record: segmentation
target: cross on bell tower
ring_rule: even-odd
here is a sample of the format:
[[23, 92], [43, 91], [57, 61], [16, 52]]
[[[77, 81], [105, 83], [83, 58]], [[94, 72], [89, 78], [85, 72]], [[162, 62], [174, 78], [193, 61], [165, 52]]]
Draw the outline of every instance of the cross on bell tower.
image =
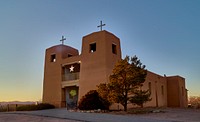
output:
[[100, 26], [100, 31], [102, 31], [102, 27], [106, 25], [107, 24], [102, 24], [102, 21], [100, 21], [100, 25], [96, 27], [98, 27], [99, 28]]
[[61, 40], [59, 40], [63, 43], [61, 44], [64, 45], [64, 40], [65, 42], [66, 38], [65, 39], [63, 35]]

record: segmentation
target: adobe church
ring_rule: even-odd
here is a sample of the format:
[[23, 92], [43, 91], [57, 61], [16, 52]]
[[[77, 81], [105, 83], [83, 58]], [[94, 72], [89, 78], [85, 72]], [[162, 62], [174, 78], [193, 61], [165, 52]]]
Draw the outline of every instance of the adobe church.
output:
[[[76, 106], [78, 102], [88, 91], [97, 89], [97, 85], [101, 83], [109, 82], [109, 77], [112, 73], [112, 69], [114, 68], [116, 62], [122, 58], [121, 55], [120, 39], [113, 34], [107, 31], [103, 30], [95, 32], [85, 36], [82, 39], [82, 49], [80, 55], [78, 50], [72, 47], [62, 44], [51, 47], [46, 49], [45, 60], [44, 72], [43, 91], [43, 102], [52, 104], [58, 107], [71, 107]], [[180, 76], [162, 76], [152, 72], [148, 71], [146, 79], [142, 88], [150, 90], [152, 100], [146, 103], [144, 106], [149, 107], [187, 107], [187, 91], [185, 85], [185, 79]], [[113, 104], [110, 109], [124, 109], [117, 104]], [[66, 40], [63, 36], [61, 41]], [[128, 107], [133, 107], [131, 103]]]

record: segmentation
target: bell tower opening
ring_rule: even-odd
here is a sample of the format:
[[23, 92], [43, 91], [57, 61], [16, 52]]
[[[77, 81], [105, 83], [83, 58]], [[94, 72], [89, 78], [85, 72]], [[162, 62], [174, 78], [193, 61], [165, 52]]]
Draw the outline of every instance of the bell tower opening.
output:
[[52, 62], [56, 62], [56, 54], [52, 54], [51, 57], [50, 61]]
[[92, 53], [96, 51], [96, 43], [92, 43], [91, 45], [90, 43], [90, 53]]
[[112, 52], [113, 54], [117, 54], [117, 51], [116, 44], [112, 44]]

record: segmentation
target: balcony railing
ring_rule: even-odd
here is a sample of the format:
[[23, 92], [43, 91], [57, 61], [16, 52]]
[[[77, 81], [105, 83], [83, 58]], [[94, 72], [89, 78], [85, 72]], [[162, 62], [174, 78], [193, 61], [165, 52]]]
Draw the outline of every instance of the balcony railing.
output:
[[75, 73], [66, 74], [62, 75], [62, 81], [66, 81], [77, 80], [79, 79], [79, 74], [81, 73], [77, 72]]

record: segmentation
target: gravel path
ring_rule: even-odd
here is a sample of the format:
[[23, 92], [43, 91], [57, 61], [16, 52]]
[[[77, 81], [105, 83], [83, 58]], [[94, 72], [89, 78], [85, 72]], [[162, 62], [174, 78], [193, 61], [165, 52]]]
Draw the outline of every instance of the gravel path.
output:
[[166, 108], [168, 109], [163, 109], [161, 110], [165, 112], [163, 113], [155, 113], [136, 115], [129, 115], [131, 114], [123, 115], [119, 115], [104, 113], [90, 113], [72, 112], [68, 111], [65, 109], [54, 109], [37, 111], [23, 112], [10, 112], [0, 113], [0, 122], [51, 122], [73, 122], [77, 121], [92, 122], [200, 122], [200, 110], [190, 109], [174, 109]]

